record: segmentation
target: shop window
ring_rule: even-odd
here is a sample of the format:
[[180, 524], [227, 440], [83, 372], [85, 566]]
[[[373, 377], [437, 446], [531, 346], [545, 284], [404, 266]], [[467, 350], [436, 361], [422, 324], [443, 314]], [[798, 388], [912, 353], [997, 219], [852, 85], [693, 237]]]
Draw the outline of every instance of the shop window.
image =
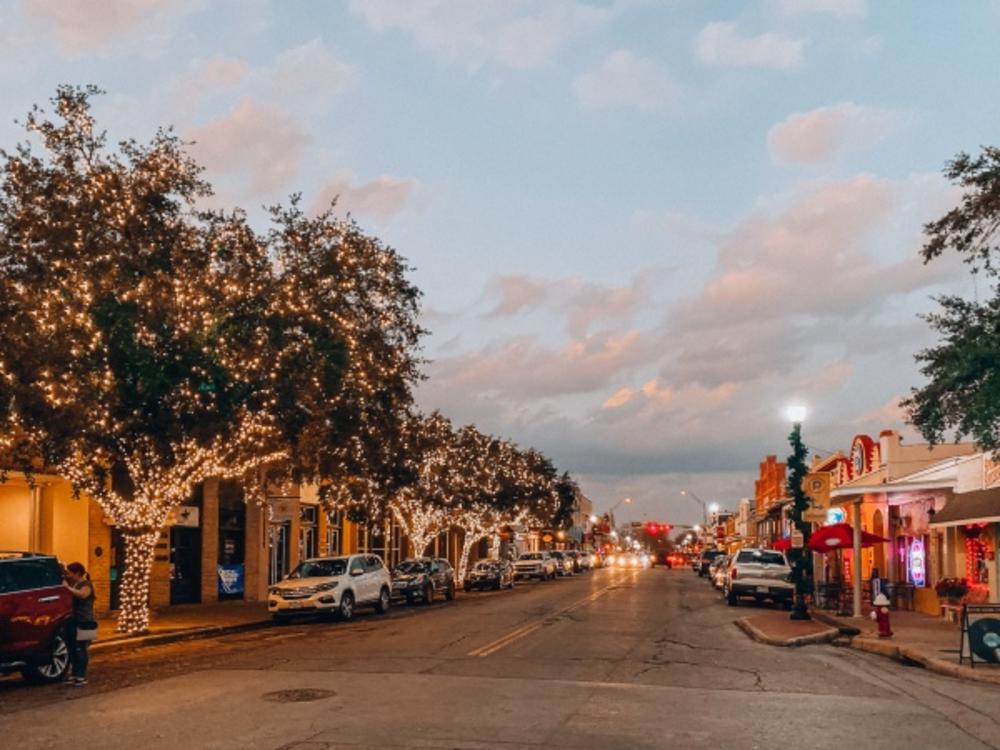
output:
[[328, 521], [326, 535], [326, 540], [327, 554], [334, 556], [344, 554], [341, 547], [342, 529], [341, 514], [337, 511], [333, 511], [327, 514]]
[[993, 554], [983, 534], [983, 527], [978, 525], [964, 527], [965, 541], [965, 551], [966, 567], [965, 576], [970, 587], [986, 588], [989, 584], [989, 561]]
[[218, 583], [218, 596], [220, 600], [243, 599], [245, 590], [245, 560], [246, 506], [243, 490], [239, 483], [223, 480], [219, 485], [219, 534], [217, 567]]
[[304, 504], [300, 506], [299, 553], [300, 560], [313, 558], [317, 557], [318, 531], [318, 506]]

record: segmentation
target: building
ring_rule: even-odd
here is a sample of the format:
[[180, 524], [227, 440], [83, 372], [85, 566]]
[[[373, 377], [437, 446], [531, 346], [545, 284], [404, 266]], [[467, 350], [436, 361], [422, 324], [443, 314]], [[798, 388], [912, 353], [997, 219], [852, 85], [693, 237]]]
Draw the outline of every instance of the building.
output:
[[[938, 614], [938, 602], [933, 586], [941, 576], [947, 551], [941, 546], [944, 536], [931, 533], [930, 522], [936, 512], [944, 508], [955, 491], [961, 465], [969, 462], [977, 451], [972, 443], [932, 445], [922, 444], [904, 445], [902, 437], [893, 430], [884, 430], [877, 441], [866, 435], [854, 437], [848, 459], [837, 467], [837, 485], [830, 490], [831, 504], [852, 511], [845, 514], [852, 525], [890, 540], [864, 549], [859, 560], [855, 560], [853, 550], [843, 552], [843, 579], [852, 581], [857, 591], [861, 581], [878, 578], [912, 591], [914, 605], [919, 611]], [[860, 610], [860, 602], [856, 601], [855, 610]]]
[[759, 465], [759, 476], [755, 483], [753, 529], [754, 545], [768, 548], [785, 535], [787, 524], [784, 508], [791, 502], [786, 497], [786, 464], [778, 461], [776, 455], [769, 455]]
[[[378, 553], [391, 567], [410, 554], [408, 539], [394, 523], [370, 527], [352, 522], [340, 513], [327, 513], [320, 505], [314, 486], [271, 488], [265, 506], [246, 502], [239, 483], [212, 479], [198, 486], [187, 502], [173, 510], [156, 546], [150, 586], [150, 603], [154, 608], [232, 600], [264, 601], [269, 585], [283, 577], [303, 559], [315, 556], [349, 554], [360, 551]], [[86, 566], [94, 582], [99, 614], [117, 609], [125, 557], [123, 536], [96, 502], [86, 496], [75, 497], [69, 482], [59, 476], [37, 475], [30, 482], [22, 475], [12, 471], [0, 488], [0, 549], [36, 551], [55, 555], [64, 563], [79, 561]], [[461, 549], [461, 533], [448, 532], [438, 535], [428, 553], [458, 562]]]

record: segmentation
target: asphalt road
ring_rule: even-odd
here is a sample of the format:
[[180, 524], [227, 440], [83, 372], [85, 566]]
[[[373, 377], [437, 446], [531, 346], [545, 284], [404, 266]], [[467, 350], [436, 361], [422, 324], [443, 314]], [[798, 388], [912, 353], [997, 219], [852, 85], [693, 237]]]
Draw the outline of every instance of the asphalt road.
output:
[[728, 609], [706, 583], [686, 570], [602, 571], [568, 579], [521, 585], [513, 592], [473, 594], [429, 607], [397, 607], [387, 616], [363, 615], [351, 624], [311, 622], [94, 658], [90, 687], [27, 687], [15, 678], [0, 680], [0, 746], [14, 748], [270, 748], [465, 748], [767, 748], [794, 745], [805, 748], [1000, 748], [1000, 689], [953, 680], [845, 649], [826, 646], [784, 649], [752, 643], [731, 621], [748, 610]]

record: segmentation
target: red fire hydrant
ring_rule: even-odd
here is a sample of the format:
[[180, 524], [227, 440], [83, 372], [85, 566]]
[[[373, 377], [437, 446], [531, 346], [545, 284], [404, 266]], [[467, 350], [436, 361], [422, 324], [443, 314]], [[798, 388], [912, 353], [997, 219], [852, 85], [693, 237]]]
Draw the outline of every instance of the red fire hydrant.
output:
[[878, 629], [877, 635], [881, 638], [888, 638], [894, 636], [890, 626], [890, 611], [889, 607], [890, 603], [888, 599], [884, 594], [880, 593], [876, 597], [873, 602], [874, 608], [871, 614], [871, 618], [876, 620]]

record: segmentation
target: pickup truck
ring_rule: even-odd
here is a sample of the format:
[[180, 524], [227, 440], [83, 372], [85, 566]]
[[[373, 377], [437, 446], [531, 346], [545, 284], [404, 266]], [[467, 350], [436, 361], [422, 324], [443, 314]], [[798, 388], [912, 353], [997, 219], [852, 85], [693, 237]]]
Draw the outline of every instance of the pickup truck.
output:
[[770, 601], [782, 605], [787, 609], [791, 607], [794, 596], [794, 586], [790, 579], [791, 568], [783, 552], [763, 549], [742, 549], [732, 557], [729, 567], [724, 576], [723, 593], [729, 606], [737, 606], [740, 597], [752, 597], [756, 602]]

